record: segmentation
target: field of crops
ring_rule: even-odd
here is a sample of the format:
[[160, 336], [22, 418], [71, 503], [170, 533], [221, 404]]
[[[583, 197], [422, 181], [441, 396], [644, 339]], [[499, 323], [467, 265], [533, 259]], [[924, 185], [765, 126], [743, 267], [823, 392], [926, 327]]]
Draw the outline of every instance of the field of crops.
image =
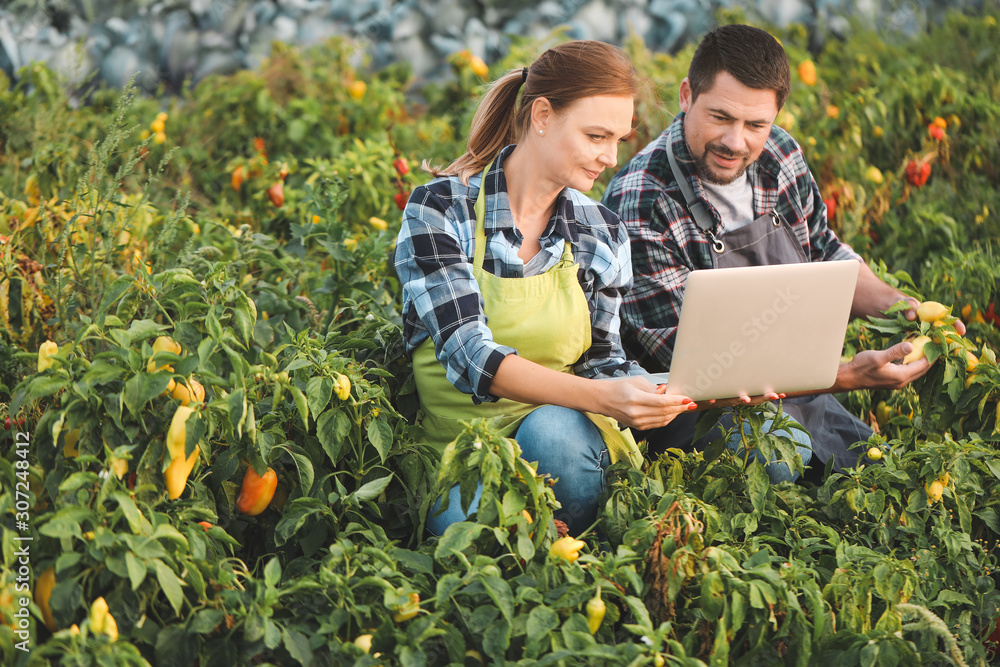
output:
[[[530, 62], [546, 45], [523, 41], [490, 70], [467, 53], [454, 54], [450, 79], [414, 88], [405, 63], [375, 72], [357, 63], [357, 45], [337, 40], [305, 51], [278, 44], [262, 69], [205, 81], [178, 98], [151, 99], [108, 90], [76, 105], [48, 69], [31, 65], [15, 85], [0, 80], [0, 569], [0, 662], [5, 665], [551, 665], [987, 665], [1000, 610], [1000, 371], [1000, 265], [1000, 16], [955, 16], [930, 34], [904, 39], [862, 31], [810, 54], [802, 27], [774, 30], [791, 57], [793, 91], [777, 121], [802, 143], [838, 233], [900, 290], [950, 307], [942, 326], [891, 318], [851, 324], [844, 354], [887, 346], [915, 333], [928, 334], [932, 372], [904, 391], [856, 391], [837, 398], [876, 430], [865, 466], [812, 483], [770, 485], [761, 465], [735, 456], [719, 442], [702, 453], [666, 452], [640, 469], [612, 466], [598, 523], [575, 545], [558, 544], [552, 489], [487, 422], [473, 422], [439, 462], [414, 423], [416, 396], [400, 325], [400, 287], [390, 262], [403, 204], [412, 188], [428, 179], [419, 161], [443, 164], [461, 153], [472, 111], [487, 79]], [[635, 44], [627, 47], [653, 90], [637, 104], [638, 129], [619, 154], [626, 161], [669, 123], [692, 49], [667, 57]], [[429, 505], [442, 488], [485, 486], [479, 514], [435, 539], [422, 530]], [[776, 436], [762, 431], [765, 408], [740, 408], [737, 419], [751, 424], [748, 445], [769, 451]], [[964, 337], [954, 333], [954, 316], [969, 327]]]

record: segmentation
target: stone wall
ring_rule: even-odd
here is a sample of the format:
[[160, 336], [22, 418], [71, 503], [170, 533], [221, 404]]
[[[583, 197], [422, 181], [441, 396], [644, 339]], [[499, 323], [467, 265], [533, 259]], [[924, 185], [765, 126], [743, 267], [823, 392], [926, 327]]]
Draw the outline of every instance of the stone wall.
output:
[[567, 25], [569, 36], [621, 43], [632, 31], [643, 36], [650, 49], [672, 53], [712, 28], [717, 9], [741, 7], [750, 20], [782, 26], [797, 22], [809, 27], [815, 46], [850, 29], [849, 16], [884, 30], [914, 33], [939, 20], [948, 9], [980, 13], [985, 3], [995, 8], [995, 0], [637, 0], [8, 0], [0, 11], [0, 67], [13, 79], [20, 68], [34, 61], [43, 61], [75, 85], [93, 75], [110, 86], [120, 87], [135, 74], [138, 87], [152, 92], [161, 83], [176, 91], [188, 79], [195, 82], [211, 74], [256, 67], [268, 56], [273, 40], [308, 46], [335, 35], [352, 36], [371, 56], [375, 68], [398, 60], [410, 63], [418, 80], [440, 76], [446, 69], [445, 57], [464, 47], [490, 63], [506, 53], [512, 35], [543, 37], [556, 26]]

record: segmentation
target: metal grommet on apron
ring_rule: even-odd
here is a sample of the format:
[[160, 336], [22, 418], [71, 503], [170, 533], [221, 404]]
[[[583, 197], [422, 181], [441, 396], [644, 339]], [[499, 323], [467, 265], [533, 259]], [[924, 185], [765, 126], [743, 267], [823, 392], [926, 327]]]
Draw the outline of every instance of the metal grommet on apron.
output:
[[[758, 266], [806, 262], [810, 261], [790, 227], [776, 211], [770, 211], [742, 227], [726, 232], [715, 233], [713, 221], [703, 201], [696, 197], [690, 184], [679, 169], [673, 150], [668, 148], [667, 153], [671, 171], [694, 221], [711, 242], [713, 268], [724, 268]], [[807, 429], [811, 435], [814, 454], [822, 463], [833, 457], [835, 471], [856, 465], [861, 450], [848, 450], [849, 446], [870, 436], [872, 431], [866, 424], [851, 414], [829, 393], [783, 400], [783, 409]]]
[[[487, 322], [495, 342], [516, 349], [519, 356], [554, 370], [571, 373], [573, 365], [591, 346], [591, 318], [586, 296], [578, 278], [579, 265], [575, 263], [570, 242], [565, 240], [561, 261], [544, 273], [520, 278], [504, 278], [493, 275], [483, 269], [486, 245], [485, 226], [485, 183], [490, 164], [483, 172], [475, 207], [476, 217], [475, 246], [472, 270], [480, 288]], [[465, 428], [461, 422], [479, 417], [492, 418], [501, 434], [511, 436], [526, 416], [538, 406], [501, 398], [495, 402], [473, 403], [471, 396], [460, 391], [447, 379], [445, 366], [437, 360], [433, 340], [428, 338], [413, 353], [414, 373], [420, 405], [420, 422], [424, 427], [428, 442], [442, 450]], [[627, 460], [638, 468], [642, 462], [642, 456], [630, 431], [622, 431], [615, 420], [602, 415], [585, 413], [600, 431], [612, 461]]]

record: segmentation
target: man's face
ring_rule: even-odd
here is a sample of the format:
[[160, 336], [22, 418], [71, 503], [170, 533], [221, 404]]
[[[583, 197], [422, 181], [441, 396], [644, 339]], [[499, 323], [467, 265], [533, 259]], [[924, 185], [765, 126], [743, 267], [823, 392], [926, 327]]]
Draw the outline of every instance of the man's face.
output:
[[680, 88], [680, 109], [685, 112], [684, 126], [686, 142], [695, 159], [697, 172], [700, 177], [712, 183], [722, 185], [729, 184], [741, 176], [749, 165], [760, 156], [778, 111], [776, 91], [748, 88], [726, 71], [720, 71], [716, 76], [713, 86], [692, 101], [692, 91], [687, 77], [682, 82]]

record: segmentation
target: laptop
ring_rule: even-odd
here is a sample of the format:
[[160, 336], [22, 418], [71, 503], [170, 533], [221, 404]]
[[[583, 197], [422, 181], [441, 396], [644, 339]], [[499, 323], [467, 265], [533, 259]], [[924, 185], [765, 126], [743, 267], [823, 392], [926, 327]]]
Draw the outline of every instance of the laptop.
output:
[[668, 383], [667, 393], [688, 396], [696, 401], [762, 395], [768, 392], [784, 393], [829, 389], [836, 380], [860, 266], [857, 260], [847, 260], [691, 271], [687, 278], [670, 371], [651, 375], [651, 382]]

